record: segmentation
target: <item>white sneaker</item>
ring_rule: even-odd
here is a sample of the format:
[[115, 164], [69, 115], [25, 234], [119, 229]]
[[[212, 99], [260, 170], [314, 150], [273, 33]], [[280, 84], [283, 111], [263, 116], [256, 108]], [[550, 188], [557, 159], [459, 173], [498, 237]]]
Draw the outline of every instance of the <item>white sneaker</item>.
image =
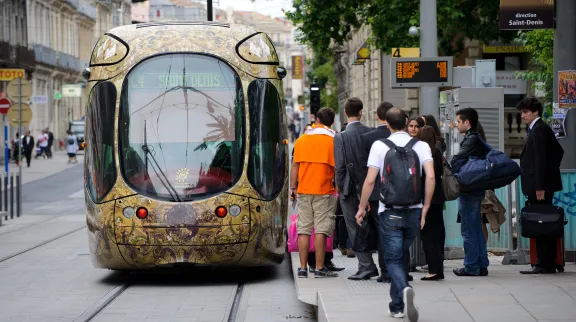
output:
[[413, 322], [417, 322], [418, 320], [419, 314], [417, 309], [414, 303], [414, 298], [415, 294], [413, 288], [409, 287], [405, 287], [403, 291], [404, 312], [403, 316], [404, 314], [405, 321]]
[[389, 310], [388, 311], [388, 316], [391, 317], [398, 318], [402, 318], [404, 317], [404, 313], [402, 312], [396, 312], [394, 313]]

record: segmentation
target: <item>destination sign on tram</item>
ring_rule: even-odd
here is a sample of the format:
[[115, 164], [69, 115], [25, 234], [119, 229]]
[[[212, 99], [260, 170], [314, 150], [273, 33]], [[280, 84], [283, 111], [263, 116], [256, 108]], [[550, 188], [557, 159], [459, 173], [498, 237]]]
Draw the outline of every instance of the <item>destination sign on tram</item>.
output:
[[134, 90], [143, 89], [151, 89], [162, 90], [182, 86], [207, 89], [217, 89], [219, 88], [228, 89], [228, 84], [233, 87], [234, 83], [233, 80], [224, 80], [222, 73], [169, 73], [141, 73], [129, 76], [130, 82], [130, 88]]
[[426, 86], [452, 86], [452, 67], [453, 57], [435, 57], [427, 58], [391, 58], [391, 88], [410, 88]]

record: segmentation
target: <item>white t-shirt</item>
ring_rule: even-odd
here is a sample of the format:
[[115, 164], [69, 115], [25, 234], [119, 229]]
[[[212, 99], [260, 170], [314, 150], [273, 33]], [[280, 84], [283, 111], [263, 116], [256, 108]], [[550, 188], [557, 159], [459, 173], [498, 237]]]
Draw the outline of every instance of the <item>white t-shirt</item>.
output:
[[40, 134], [38, 137], [39, 146], [42, 147], [47, 147], [48, 145], [48, 135], [44, 134]]
[[[368, 167], [379, 168], [381, 178], [383, 175], [383, 171], [382, 166], [383, 166], [385, 157], [390, 148], [387, 145], [380, 141], [376, 141], [372, 145], [369, 156], [367, 165]], [[420, 164], [420, 173], [422, 176], [422, 165], [426, 162], [433, 162], [432, 152], [428, 144], [419, 140], [413, 147], [413, 149], [418, 156]], [[403, 148], [412, 138], [405, 132], [397, 132], [390, 135], [388, 139], [398, 146]], [[379, 202], [378, 214], [385, 211], [385, 205], [381, 202]], [[415, 205], [409, 207], [411, 208], [422, 208], [422, 203]]]

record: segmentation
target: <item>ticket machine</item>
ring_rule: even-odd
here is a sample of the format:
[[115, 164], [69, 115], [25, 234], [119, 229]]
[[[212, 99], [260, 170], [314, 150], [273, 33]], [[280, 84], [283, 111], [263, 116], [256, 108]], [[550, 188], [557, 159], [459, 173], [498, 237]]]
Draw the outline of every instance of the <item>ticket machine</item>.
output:
[[458, 132], [456, 125], [456, 112], [461, 109], [469, 107], [476, 109], [479, 115], [479, 121], [482, 125], [486, 134], [487, 139], [487, 143], [497, 150], [504, 151], [504, 136], [503, 129], [505, 124], [504, 115], [504, 89], [499, 87], [482, 87], [478, 88], [459, 88], [440, 92], [440, 127], [446, 141], [447, 147], [446, 156], [449, 162], [454, 155], [458, 153], [461, 141], [464, 136]]

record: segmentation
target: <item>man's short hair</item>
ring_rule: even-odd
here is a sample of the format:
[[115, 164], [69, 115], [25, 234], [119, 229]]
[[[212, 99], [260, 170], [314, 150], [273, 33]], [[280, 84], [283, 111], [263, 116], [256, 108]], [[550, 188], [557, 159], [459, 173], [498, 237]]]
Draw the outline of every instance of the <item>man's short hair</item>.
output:
[[363, 105], [362, 101], [358, 98], [356, 97], [352, 97], [347, 100], [344, 105], [344, 109], [345, 113], [348, 117], [357, 117], [360, 115], [360, 111], [363, 109]]
[[536, 98], [534, 97], [530, 97], [521, 101], [517, 104], [516, 109], [519, 111], [527, 110], [534, 113], [538, 111], [538, 116], [542, 117], [543, 109], [541, 102]]
[[459, 116], [462, 121], [463, 122], [467, 120], [470, 122], [470, 126], [472, 130], [476, 130], [479, 119], [478, 113], [475, 109], [468, 107], [457, 111], [456, 115]]
[[335, 117], [335, 113], [334, 112], [331, 108], [323, 107], [316, 113], [316, 117], [320, 122], [322, 124], [326, 126], [330, 127], [333, 125]]
[[394, 108], [389, 109], [386, 114], [385, 119], [391, 129], [398, 131], [402, 130], [406, 128], [406, 116], [405, 112], [401, 109], [397, 107], [392, 107]]
[[385, 102], [380, 103], [380, 104], [377, 108], [377, 112], [376, 110], [377, 116], [378, 118], [383, 121], [386, 119], [386, 114], [388, 111], [390, 109], [394, 107], [391, 103], [385, 101]]

